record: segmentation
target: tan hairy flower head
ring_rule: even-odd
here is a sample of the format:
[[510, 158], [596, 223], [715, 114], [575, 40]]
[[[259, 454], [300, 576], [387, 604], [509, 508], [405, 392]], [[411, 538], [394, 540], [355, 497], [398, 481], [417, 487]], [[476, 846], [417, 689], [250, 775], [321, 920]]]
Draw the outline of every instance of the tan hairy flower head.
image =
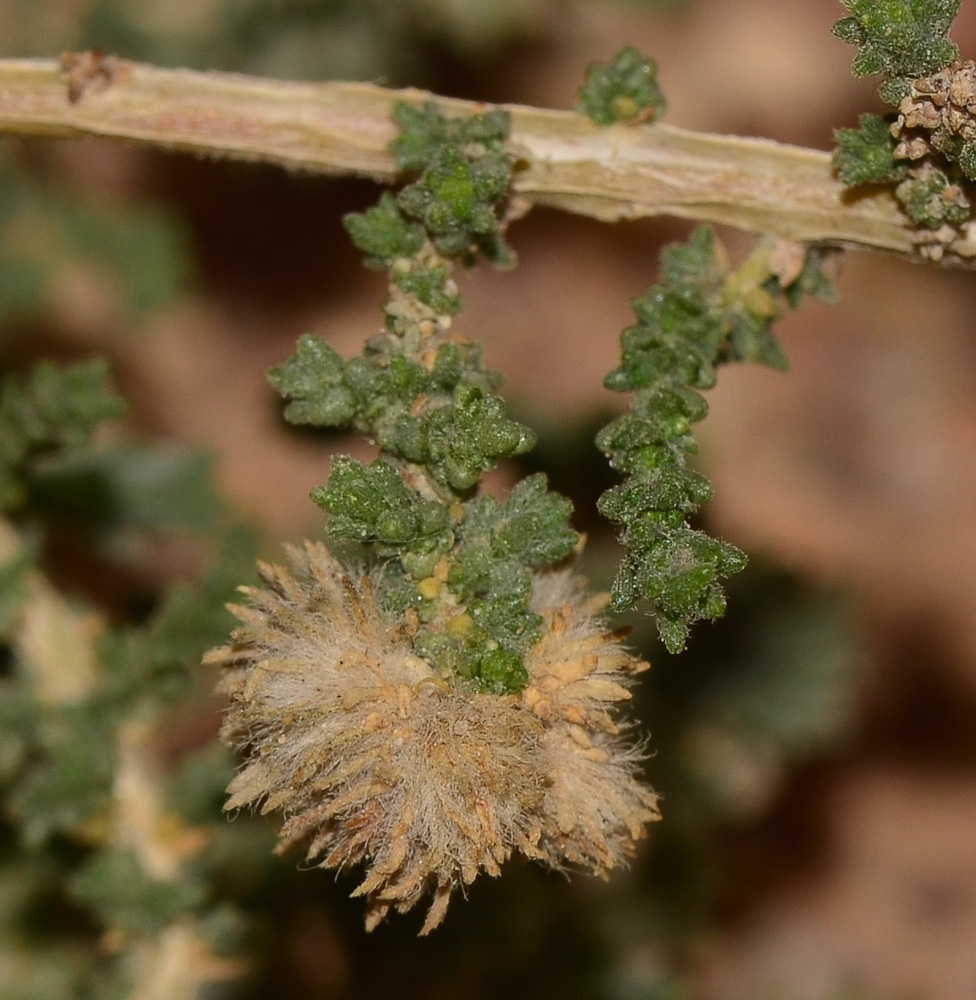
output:
[[615, 703], [629, 699], [627, 679], [648, 665], [633, 658], [598, 618], [606, 600], [586, 596], [580, 579], [569, 570], [538, 574], [531, 606], [546, 621], [543, 636], [525, 657], [530, 681], [520, 695], [490, 694], [440, 679], [411, 649], [411, 622], [393, 622], [382, 609], [383, 575], [350, 575], [322, 544], [306, 543], [304, 549], [289, 549], [290, 568], [259, 564], [264, 588], [243, 588], [249, 603], [231, 608], [241, 622], [228, 646], [211, 651], [206, 659], [225, 666], [224, 688], [232, 698], [222, 735], [244, 753], [244, 764], [230, 785], [227, 809], [254, 806], [284, 814], [278, 851], [301, 845], [323, 867], [343, 869], [362, 863], [366, 877], [352, 894], [367, 897], [367, 930], [377, 925], [391, 908], [410, 910], [430, 889], [434, 898], [421, 933], [428, 933], [443, 919], [454, 887], [472, 882], [480, 870], [495, 876], [513, 850], [553, 865], [580, 864], [603, 876], [631, 855], [646, 823], [658, 817], [655, 794], [638, 782], [640, 749], [622, 735], [614, 718]]

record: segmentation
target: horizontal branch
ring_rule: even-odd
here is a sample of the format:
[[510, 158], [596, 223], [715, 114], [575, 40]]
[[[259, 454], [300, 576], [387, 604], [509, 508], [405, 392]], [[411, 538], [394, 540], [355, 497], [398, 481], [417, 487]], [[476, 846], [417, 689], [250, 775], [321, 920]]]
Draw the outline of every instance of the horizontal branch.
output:
[[[515, 193], [529, 204], [547, 205], [609, 221], [664, 214], [722, 224], [797, 240], [866, 246], [904, 254], [912, 252], [911, 235], [893, 197], [887, 192], [852, 198], [832, 174], [829, 154], [765, 140], [697, 133], [664, 124], [600, 127], [576, 113], [507, 105], [512, 117], [512, 142], [521, 158], [514, 182]], [[433, 96], [421, 90], [390, 90], [364, 83], [298, 83], [213, 72], [163, 69], [91, 53], [54, 60], [0, 60], [0, 134], [70, 137], [97, 136], [171, 150], [265, 162], [316, 172], [360, 175], [387, 182], [396, 179], [395, 163], [387, 148], [396, 133], [390, 110], [398, 100], [419, 104]], [[468, 101], [435, 98], [452, 115], [469, 115], [483, 107]]]

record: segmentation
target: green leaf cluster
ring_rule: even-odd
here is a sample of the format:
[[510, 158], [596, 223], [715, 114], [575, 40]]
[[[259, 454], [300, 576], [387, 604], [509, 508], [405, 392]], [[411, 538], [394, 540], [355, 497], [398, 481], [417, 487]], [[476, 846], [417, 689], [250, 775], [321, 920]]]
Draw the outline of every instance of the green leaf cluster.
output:
[[[903, 118], [863, 115], [857, 130], [843, 129], [834, 133], [838, 143], [833, 163], [842, 181], [850, 186], [868, 183], [896, 184], [894, 192], [905, 213], [917, 229], [938, 230], [945, 226], [962, 227], [971, 219], [972, 195], [968, 182], [976, 181], [976, 141], [967, 138], [937, 115], [934, 123], [902, 129]], [[854, 63], [854, 74], [882, 73], [889, 77], [881, 87], [882, 98], [897, 107], [907, 95], [927, 94], [932, 86], [915, 86], [912, 81], [938, 72], [959, 57], [957, 47], [945, 36], [959, 6], [959, 0], [845, 0], [852, 14], [835, 25], [834, 34], [861, 47]], [[899, 139], [892, 131], [923, 140], [922, 158], [896, 160], [894, 155]], [[931, 94], [931, 99], [936, 108], [949, 94]]]
[[920, 228], [937, 229], [944, 224], [961, 225], [969, 221], [971, 210], [971, 202], [958, 183], [952, 182], [944, 172], [934, 167], [902, 181], [896, 189], [896, 196], [911, 220]]
[[475, 485], [483, 472], [493, 467], [500, 458], [523, 454], [536, 443], [530, 428], [508, 418], [503, 399], [492, 392], [500, 380], [496, 373], [483, 370], [478, 347], [447, 340], [437, 347], [430, 369], [398, 352], [399, 341], [383, 340], [347, 362], [334, 349], [316, 337], [302, 336], [295, 355], [268, 375], [273, 385], [289, 402], [284, 415], [289, 422], [322, 426], [351, 426], [374, 437], [389, 455], [424, 466], [434, 481], [452, 491], [465, 492]]
[[930, 163], [910, 170], [910, 161], [895, 159], [893, 154], [897, 141], [890, 131], [888, 121], [876, 115], [867, 114], [860, 116], [858, 129], [839, 129], [834, 133], [838, 145], [833, 157], [834, 166], [843, 182], [849, 186], [872, 183], [897, 185], [894, 193], [906, 214], [918, 228], [937, 229], [945, 224], [960, 226], [967, 222], [971, 213], [971, 201], [960, 182], [951, 180], [947, 173]]
[[401, 171], [420, 171], [420, 176], [395, 195], [385, 194], [379, 205], [365, 212], [346, 216], [344, 223], [355, 243], [366, 255], [368, 266], [389, 268], [398, 260], [415, 256], [426, 237], [441, 255], [470, 262], [481, 252], [496, 264], [507, 266], [514, 262], [514, 255], [504, 240], [498, 216], [499, 205], [506, 196], [511, 180], [513, 159], [503, 146], [509, 131], [509, 115], [497, 109], [466, 119], [448, 119], [432, 101], [419, 108], [400, 102], [393, 114], [402, 131], [393, 145]]
[[80, 451], [90, 443], [95, 427], [102, 421], [117, 418], [125, 412], [125, 402], [112, 391], [109, 384], [107, 363], [100, 359], [92, 359], [69, 367], [58, 367], [50, 363], [39, 363], [25, 378], [7, 374], [0, 386], [0, 508], [10, 509], [23, 502], [32, 470], [31, 465], [38, 458], [55, 453], [63, 454]]
[[526, 426], [508, 418], [504, 402], [500, 396], [486, 393], [481, 387], [463, 382], [454, 387], [449, 405], [432, 405], [416, 417], [405, 417], [396, 425], [397, 440], [392, 442], [405, 459], [425, 465], [434, 480], [458, 492], [464, 492], [474, 487], [484, 472], [494, 467], [500, 458], [518, 456], [532, 449], [536, 440], [534, 433]]
[[[402, 130], [392, 145], [401, 171], [420, 171], [420, 176], [396, 195], [387, 192], [373, 208], [346, 216], [343, 221], [356, 246], [365, 253], [368, 267], [391, 268], [395, 262], [415, 256], [428, 238], [441, 255], [470, 262], [479, 251], [499, 266], [511, 264], [515, 258], [502, 236], [497, 209], [507, 193], [512, 177], [512, 157], [503, 146], [509, 130], [508, 112], [494, 110], [468, 118], [448, 119], [432, 100], [419, 109], [400, 101], [394, 109], [394, 117]], [[444, 295], [443, 286], [435, 290]]]
[[487, 494], [466, 503], [464, 517], [455, 529], [458, 542], [450, 556], [447, 586], [462, 603], [463, 613], [445, 625], [439, 621], [417, 633], [415, 649], [446, 674], [466, 678], [484, 690], [500, 693], [516, 693], [528, 681], [523, 656], [541, 635], [542, 618], [529, 609], [533, 571], [568, 557], [581, 538], [569, 525], [571, 502], [548, 489], [544, 474], [535, 474], [519, 482], [502, 503]]
[[452, 541], [448, 508], [441, 502], [424, 498], [407, 486], [396, 466], [388, 459], [377, 459], [368, 467], [347, 456], [339, 455], [334, 458], [328, 485], [312, 490], [312, 499], [331, 515], [328, 532], [335, 539], [375, 545], [379, 556], [417, 557], [432, 552], [438, 555], [449, 547]]
[[848, 186], [872, 183], [900, 182], [907, 175], [908, 163], [903, 160], [896, 160], [894, 156], [897, 140], [889, 128], [891, 120], [872, 114], [864, 114], [859, 117], [859, 129], [837, 129], [834, 134], [837, 147], [833, 155], [833, 165], [843, 183]]
[[700, 392], [715, 385], [719, 363], [748, 360], [783, 369], [786, 360], [771, 331], [781, 299], [794, 306], [803, 292], [825, 295], [831, 290], [817, 254], [809, 255], [800, 276], [785, 290], [769, 269], [769, 248], [762, 243], [737, 272], [729, 272], [710, 228], [700, 227], [686, 244], [668, 248], [662, 258], [661, 281], [633, 303], [638, 322], [621, 335], [622, 363], [604, 381], [609, 389], [635, 393], [629, 411], [601, 430], [596, 443], [626, 479], [600, 497], [599, 511], [622, 527], [621, 539], [627, 550], [612, 589], [613, 608], [623, 610], [643, 599], [651, 603], [662, 639], [672, 653], [683, 649], [691, 624], [701, 618], [714, 619], [722, 614], [726, 601], [719, 581], [744, 567], [745, 558], [738, 549], [691, 527], [689, 519], [712, 494], [707, 478], [687, 467], [687, 457], [698, 449], [690, 427], [707, 414], [707, 404]]
[[470, 258], [476, 250], [483, 250], [492, 261], [499, 261], [504, 253], [496, 207], [509, 188], [512, 168], [510, 159], [505, 153], [487, 152], [473, 157], [469, 147], [447, 145], [425, 170], [420, 179], [404, 188], [398, 197], [399, 206], [406, 216], [421, 223], [437, 250], [447, 257]]
[[346, 362], [326, 341], [310, 335], [304, 335], [299, 339], [296, 352], [283, 364], [268, 371], [268, 381], [282, 397], [288, 401], [284, 411], [284, 418], [291, 424], [321, 427], [340, 427], [349, 424], [359, 411], [357, 397], [345, 381]]
[[[958, 48], [946, 35], [962, 0], [842, 0], [851, 14], [836, 23], [833, 28], [834, 35], [860, 48], [853, 64], [853, 71], [856, 76], [882, 74], [892, 81], [915, 78], [933, 73], [946, 66], [958, 57]], [[881, 92], [886, 100], [897, 95], [899, 88], [897, 84]]]
[[575, 110], [587, 115], [598, 124], [606, 126], [617, 123], [645, 122], [661, 118], [666, 110], [666, 101], [657, 81], [657, 64], [654, 59], [642, 55], [637, 48], [630, 46], [620, 50], [608, 64], [594, 64], [588, 68], [583, 86], [579, 90]]

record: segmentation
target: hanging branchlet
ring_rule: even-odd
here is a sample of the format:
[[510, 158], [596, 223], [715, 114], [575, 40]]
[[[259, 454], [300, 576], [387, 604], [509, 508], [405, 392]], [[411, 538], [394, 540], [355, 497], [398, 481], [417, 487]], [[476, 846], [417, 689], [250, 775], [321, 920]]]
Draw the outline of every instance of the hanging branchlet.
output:
[[706, 415], [708, 406], [700, 392], [715, 385], [718, 365], [734, 361], [756, 361], [783, 370], [788, 362], [771, 330], [785, 303], [794, 308], [805, 293], [830, 300], [834, 289], [824, 269], [825, 251], [763, 238], [739, 268], [733, 271], [711, 228], [697, 228], [686, 245], [671, 246], [662, 256], [661, 281], [632, 303], [638, 321], [621, 334], [622, 364], [608, 375], [604, 385], [616, 391], [635, 393], [629, 411], [600, 432], [596, 443], [626, 480], [602, 494], [599, 511], [619, 525], [626, 552], [613, 585], [613, 608], [623, 610], [643, 600], [650, 602], [662, 640], [670, 652], [681, 652], [695, 620], [720, 618], [726, 606], [720, 579], [744, 568], [745, 556], [739, 549], [693, 528], [688, 520], [713, 493], [706, 476], [688, 467], [686, 458], [698, 449], [690, 427]]
[[[346, 217], [345, 225], [370, 266], [386, 268], [390, 277], [385, 330], [370, 340], [361, 355], [345, 362], [330, 346], [309, 336], [301, 339], [296, 355], [271, 373], [272, 384], [287, 398], [286, 420], [318, 426], [350, 426], [377, 441], [382, 453], [369, 467], [340, 456], [328, 484], [313, 491], [313, 500], [331, 515], [328, 531], [334, 540], [358, 543], [387, 565], [386, 603], [391, 613], [416, 615], [414, 645], [446, 681], [458, 676], [485, 690], [516, 693], [527, 683], [523, 655], [538, 633], [538, 618], [528, 607], [532, 569], [541, 563], [510, 543], [512, 523], [529, 524], [539, 537], [533, 543], [552, 563], [571, 554], [580, 538], [568, 525], [569, 503], [547, 490], [541, 476], [526, 482], [502, 506], [469, 496], [482, 475], [503, 458], [523, 454], [536, 443], [531, 429], [511, 419], [497, 390], [502, 377], [482, 367], [480, 348], [451, 329], [461, 303], [450, 273], [453, 258], [469, 263], [479, 254], [507, 264], [515, 257], [505, 244], [499, 217], [511, 172], [511, 155], [503, 148], [509, 119], [499, 111], [451, 122], [431, 103], [419, 109], [401, 104], [395, 114], [403, 130], [394, 147], [402, 168], [420, 175], [396, 196], [385, 194], [376, 208]], [[472, 570], [474, 552], [480, 553], [477, 572]]]
[[[707, 478], [686, 466], [686, 457], [698, 448], [690, 426], [704, 417], [708, 407], [699, 391], [714, 385], [718, 363], [749, 359], [783, 369], [787, 361], [772, 333], [772, 323], [781, 311], [781, 300], [795, 306], [804, 292], [830, 297], [833, 289], [821, 267], [824, 252], [764, 239], [738, 270], [732, 271], [710, 228], [697, 229], [687, 246], [669, 248], [662, 260], [662, 282], [633, 303], [638, 322], [621, 335], [622, 364], [605, 379], [607, 388], [635, 394], [628, 414], [615, 420], [597, 436], [597, 445], [627, 479], [600, 497], [599, 512], [621, 526], [621, 539], [626, 551], [613, 585], [612, 608], [623, 611], [644, 600], [650, 604], [664, 646], [673, 653], [683, 650], [694, 621], [722, 616], [726, 604], [720, 579], [745, 567], [745, 555], [735, 547], [690, 526], [689, 519], [713, 493]], [[631, 47], [621, 50], [609, 64], [590, 67], [576, 107], [604, 126], [620, 122], [639, 124], [659, 116], [667, 106], [656, 82], [656, 64]]]
[[[734, 268], [710, 229], [665, 252], [660, 282], [638, 299], [608, 388], [632, 394], [630, 410], [601, 432], [597, 443], [624, 479], [599, 500], [627, 549], [611, 594], [591, 594], [572, 563], [583, 542], [570, 523], [570, 504], [538, 474], [521, 479], [503, 498], [478, 491], [487, 472], [533, 448], [535, 434], [510, 415], [478, 347], [454, 327], [462, 304], [451, 270], [483, 259], [507, 267], [516, 259], [505, 238], [515, 157], [504, 110], [451, 119], [433, 102], [395, 106], [399, 138], [382, 150], [392, 96], [370, 85], [307, 85], [153, 69], [94, 53], [53, 60], [5, 60], [4, 129], [26, 135], [97, 135], [391, 178], [393, 157], [404, 187], [344, 221], [367, 264], [389, 276], [382, 326], [351, 360], [311, 336], [271, 375], [291, 423], [358, 431], [379, 448], [372, 463], [339, 456], [312, 498], [326, 515], [328, 542], [289, 548], [283, 564], [258, 563], [259, 584], [243, 588], [230, 640], [220, 619], [230, 588], [253, 564], [243, 533], [220, 531], [225, 515], [198, 455], [181, 458], [133, 445], [91, 449], [99, 422], [123, 413], [101, 361], [62, 367], [46, 363], [0, 380], [0, 766], [5, 824], [27, 852], [6, 852], [1, 928], [15, 949], [0, 978], [25, 995], [187, 997], [219, 992], [241, 971], [236, 909], [219, 902], [246, 857], [216, 842], [230, 826], [211, 827], [214, 784], [229, 785], [226, 806], [282, 814], [279, 850], [299, 848], [312, 863], [339, 871], [359, 865], [368, 928], [429, 898], [422, 934], [440, 924], [453, 893], [518, 853], [557, 869], [580, 865], [603, 877], [628, 860], [659, 809], [641, 777], [644, 748], [621, 711], [646, 663], [629, 652], [603, 612], [649, 602], [666, 647], [679, 651], [695, 621], [723, 614], [725, 578], [745, 564], [742, 552], [692, 526], [713, 488], [691, 462], [718, 366], [740, 360], [787, 366], [771, 324], [805, 295], [832, 297], [826, 249], [764, 239]], [[900, 251], [908, 245], [883, 189], [868, 211], [834, 226], [842, 206], [819, 153], [652, 126], [665, 110], [654, 61], [629, 48], [589, 71], [576, 108], [601, 125], [622, 125], [603, 143], [580, 116], [513, 107], [524, 162], [516, 183], [526, 199], [612, 218], [664, 211]], [[947, 34], [960, 0], [844, 0], [850, 12], [834, 32], [859, 48], [854, 72], [883, 74], [882, 96], [896, 111], [839, 132], [836, 170], [847, 186], [887, 186], [911, 223], [921, 255], [976, 258], [976, 63], [962, 60]], [[144, 551], [139, 531], [191, 528], [216, 541], [222, 556], [198, 586], [171, 585], [149, 609], [140, 593], [102, 613], [60, 595], [41, 563], [62, 545], [47, 520], [91, 528], [96, 566], [120, 553], [123, 586]], [[114, 213], [35, 211], [38, 193], [21, 186], [0, 210], [12, 235], [0, 252], [16, 279], [0, 298], [0, 315], [19, 316], [51, 297], [55, 239], [29, 240], [40, 219], [63, 215], [97, 236], [115, 229]], [[231, 780], [229, 758], [189, 750], [195, 727], [185, 725], [202, 649], [219, 666], [230, 703], [221, 734], [243, 757]], [[171, 234], [149, 222], [135, 236], [153, 261], [151, 281], [125, 277], [130, 308], [157, 302], [179, 278]], [[721, 724], [711, 734], [707, 698], [698, 757], [733, 750]], [[53, 902], [72, 933], [55, 945], [34, 918]], [[723, 683], [714, 704], [748, 704]], [[115, 266], [131, 256], [129, 247], [102, 255]], [[695, 173], [694, 198], [673, 183]], [[25, 956], [42, 971], [22, 982]], [[90, 240], [69, 238], [72, 261]]]
[[834, 165], [843, 183], [853, 187], [865, 184], [889, 185], [915, 231], [912, 239], [920, 255], [937, 261], [947, 254], [960, 258], [976, 257], [976, 235], [973, 231], [973, 208], [976, 192], [976, 63], [960, 59], [957, 47], [946, 35], [959, 6], [958, 0], [844, 0], [851, 14], [834, 25], [835, 35], [860, 47], [853, 66], [855, 75], [881, 74], [887, 78], [880, 88], [881, 97], [898, 111], [886, 116], [862, 115], [857, 129], [838, 129]]
[[326, 513], [333, 550], [311, 543], [289, 554], [289, 566], [261, 565], [262, 588], [245, 589], [248, 604], [232, 609], [242, 623], [227, 646], [211, 651], [209, 661], [223, 664], [232, 703], [223, 734], [247, 756], [226, 808], [254, 805], [284, 813], [280, 849], [299, 846], [326, 868], [364, 864], [367, 876], [354, 894], [367, 897], [367, 927], [374, 927], [390, 909], [408, 910], [430, 891], [434, 895], [422, 934], [441, 921], [453, 890], [484, 871], [495, 876], [513, 850], [556, 866], [579, 863], [603, 875], [630, 855], [647, 822], [657, 817], [655, 796], [638, 781], [640, 754], [615, 720], [614, 705], [629, 698], [627, 682], [647, 665], [629, 655], [599, 616], [605, 601], [588, 595], [572, 568], [560, 567], [582, 544], [569, 522], [571, 506], [537, 474], [520, 481], [503, 501], [475, 491], [482, 476], [504, 458], [523, 454], [536, 443], [532, 431], [510, 417], [497, 391], [502, 378], [482, 365], [480, 348], [452, 328], [461, 304], [450, 267], [483, 257], [505, 266], [515, 260], [503, 236], [505, 201], [512, 168], [507, 115], [497, 111], [453, 121], [431, 104], [395, 110], [402, 132], [394, 147], [400, 167], [414, 178], [404, 189], [344, 222], [369, 267], [385, 269], [390, 277], [384, 327], [349, 361], [316, 337], [303, 337], [294, 356], [269, 374], [291, 423], [355, 429], [379, 444], [379, 456], [368, 465], [342, 455], [334, 459], [330, 479], [311, 496]]

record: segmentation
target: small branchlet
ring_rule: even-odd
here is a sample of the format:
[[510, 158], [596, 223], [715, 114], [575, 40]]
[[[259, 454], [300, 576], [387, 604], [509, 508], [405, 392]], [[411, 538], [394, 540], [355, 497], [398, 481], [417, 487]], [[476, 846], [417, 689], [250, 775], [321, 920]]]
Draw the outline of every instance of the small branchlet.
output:
[[[387, 567], [386, 605], [390, 613], [414, 615], [413, 646], [445, 680], [458, 679], [486, 692], [519, 692], [528, 679], [522, 658], [538, 633], [538, 616], [529, 610], [530, 570], [567, 557], [580, 540], [568, 524], [569, 503], [549, 492], [540, 476], [527, 481], [503, 504], [470, 495], [483, 475], [501, 459], [526, 453], [536, 442], [532, 430], [509, 417], [498, 391], [500, 375], [482, 367], [480, 348], [450, 329], [461, 304], [450, 271], [452, 258], [469, 264], [478, 253], [503, 264], [514, 258], [503, 239], [500, 216], [511, 173], [511, 157], [504, 147], [509, 117], [498, 111], [463, 120], [449, 120], [431, 103], [421, 108], [399, 105], [395, 115], [403, 130], [393, 146], [402, 170], [420, 173], [399, 195], [385, 194], [376, 208], [346, 217], [345, 225], [370, 266], [386, 268], [391, 278], [385, 330], [368, 342], [362, 354], [346, 361], [324, 342], [303, 336], [293, 357], [270, 373], [271, 382], [288, 401], [286, 420], [316, 426], [351, 427], [377, 441], [382, 455], [368, 467], [348, 458], [337, 458], [328, 484], [313, 491], [313, 500], [331, 515], [328, 532], [336, 541], [355, 542]], [[536, 536], [514, 530], [512, 524], [532, 523]], [[512, 546], [511, 538], [521, 538], [525, 553]]]
[[613, 608], [623, 611], [643, 599], [650, 602], [662, 640], [671, 653], [683, 649], [692, 623], [700, 618], [715, 619], [724, 613], [725, 599], [719, 580], [744, 568], [746, 558], [740, 550], [691, 527], [689, 519], [713, 491], [705, 476], [688, 468], [685, 460], [698, 449], [690, 426], [704, 417], [708, 407], [700, 392], [715, 385], [719, 363], [751, 360], [784, 370], [787, 361], [771, 330], [784, 302], [795, 307], [804, 293], [830, 299], [833, 287], [823, 268], [824, 252], [763, 239], [738, 270], [732, 270], [710, 227], [696, 229], [687, 245], [669, 247], [662, 257], [661, 281], [633, 303], [638, 322], [621, 334], [622, 364], [604, 380], [608, 389], [634, 393], [629, 413], [616, 419], [599, 434], [596, 442], [615, 468], [627, 476], [623, 483], [607, 491], [598, 502], [601, 513], [621, 526], [621, 539], [627, 550], [613, 586]]
[[834, 165], [842, 181], [852, 187], [864, 184], [889, 184], [915, 230], [914, 241], [919, 254], [938, 261], [947, 253], [966, 258], [976, 256], [976, 235], [972, 231], [976, 173], [976, 63], [958, 58], [958, 49], [946, 34], [958, 8], [960, 0], [844, 0], [852, 14], [835, 24], [834, 34], [860, 47], [853, 67], [855, 75], [883, 74], [887, 78], [880, 88], [882, 99], [898, 108], [897, 114], [861, 116], [858, 130], [838, 129]]

